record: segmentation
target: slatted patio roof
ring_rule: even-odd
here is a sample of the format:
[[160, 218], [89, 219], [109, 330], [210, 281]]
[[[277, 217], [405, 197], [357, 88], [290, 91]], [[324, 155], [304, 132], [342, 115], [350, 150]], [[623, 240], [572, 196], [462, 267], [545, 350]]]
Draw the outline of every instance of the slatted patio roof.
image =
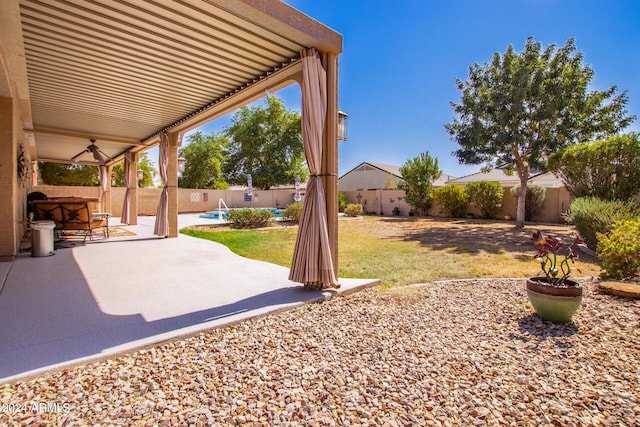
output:
[[[68, 161], [87, 147], [90, 137], [111, 159], [118, 159], [128, 150], [146, 149], [157, 142], [155, 137], [159, 131], [180, 124], [258, 82], [296, 63], [302, 49], [312, 47], [325, 51], [340, 53], [342, 46], [342, 36], [278, 0], [216, 0], [19, 0], [32, 120], [24, 125], [40, 160]], [[79, 157], [82, 162], [91, 163], [94, 159], [88, 154]]]

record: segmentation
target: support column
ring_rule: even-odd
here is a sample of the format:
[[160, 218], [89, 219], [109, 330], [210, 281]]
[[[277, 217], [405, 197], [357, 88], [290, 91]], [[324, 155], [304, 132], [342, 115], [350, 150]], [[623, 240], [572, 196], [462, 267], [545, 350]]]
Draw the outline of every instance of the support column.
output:
[[[0, 206], [0, 261], [11, 261], [18, 252], [18, 232], [17, 203], [26, 203], [26, 201], [19, 200], [17, 195], [16, 160], [16, 140], [14, 132], [14, 125], [15, 112], [13, 98], [0, 97], [0, 142], [0, 188], [0, 199], [4, 201]], [[0, 290], [2, 285], [0, 282]]]
[[137, 171], [138, 157], [138, 153], [129, 152], [128, 155], [130, 155], [131, 161], [131, 165], [129, 173], [129, 179], [130, 211], [129, 221], [128, 225], [137, 225], [138, 211], [138, 195], [137, 191], [138, 187]]
[[169, 133], [168, 136], [169, 141], [168, 156], [167, 178], [168, 196], [168, 233], [167, 237], [178, 237], [178, 209], [179, 205], [178, 198], [178, 166], [177, 162], [178, 154], [178, 150], [181, 144], [179, 133]]
[[323, 142], [323, 150], [322, 173], [325, 177], [323, 184], [324, 185], [327, 208], [327, 224], [332, 257], [335, 276], [338, 277], [338, 58], [336, 54], [332, 53], [323, 53], [322, 58], [323, 64], [326, 71], [327, 83], [327, 114]]
[[108, 165], [106, 170], [107, 182], [106, 189], [104, 193], [104, 197], [105, 205], [104, 207], [105, 211], [110, 213], [112, 212], [111, 199], [112, 177], [112, 165]]

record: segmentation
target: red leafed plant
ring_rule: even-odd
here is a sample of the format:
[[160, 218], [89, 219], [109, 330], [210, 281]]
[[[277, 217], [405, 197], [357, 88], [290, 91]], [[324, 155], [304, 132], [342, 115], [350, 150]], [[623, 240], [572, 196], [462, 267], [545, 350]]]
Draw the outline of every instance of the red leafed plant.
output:
[[574, 281], [568, 280], [571, 274], [571, 265], [579, 257], [574, 246], [588, 247], [580, 237], [576, 236], [571, 244], [566, 245], [557, 238], [550, 235], [545, 235], [540, 231], [536, 231], [531, 238], [537, 250], [534, 257], [541, 265], [541, 272], [538, 274], [544, 274], [547, 283], [553, 286], [576, 286]]

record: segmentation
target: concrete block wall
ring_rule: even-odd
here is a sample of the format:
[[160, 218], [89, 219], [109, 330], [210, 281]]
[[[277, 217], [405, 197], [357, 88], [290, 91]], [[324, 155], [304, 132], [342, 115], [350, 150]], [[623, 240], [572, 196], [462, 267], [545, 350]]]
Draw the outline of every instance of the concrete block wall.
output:
[[[362, 203], [365, 213], [370, 214], [391, 216], [394, 207], [398, 207], [402, 216], [408, 216], [412, 207], [405, 201], [405, 192], [401, 190], [368, 190], [364, 191], [344, 191], [348, 203]], [[572, 199], [565, 187], [559, 188], [546, 188], [544, 207], [534, 216], [533, 221], [541, 222], [562, 223], [562, 213], [568, 209]], [[516, 220], [517, 202], [510, 193], [510, 188], [506, 188], [501, 208], [496, 218]], [[428, 216], [441, 217], [447, 217], [448, 213], [442, 212], [438, 203], [434, 200]], [[479, 217], [480, 211], [476, 208], [469, 205], [468, 212]]]
[[[231, 208], [256, 207], [267, 207], [284, 208], [293, 202], [294, 189], [262, 190], [253, 190], [253, 201], [247, 202], [243, 199], [247, 190], [225, 190], [191, 189], [180, 188], [178, 194], [178, 213], [192, 213], [212, 211], [218, 209], [220, 198], [224, 201], [224, 206]], [[100, 187], [60, 186], [42, 186], [34, 187], [32, 191], [41, 191], [49, 197], [63, 197], [70, 196], [100, 198]], [[162, 192], [162, 188], [138, 188], [137, 191], [139, 215], [155, 215]], [[111, 206], [110, 213], [117, 218], [121, 215], [126, 189], [122, 187], [111, 187]]]

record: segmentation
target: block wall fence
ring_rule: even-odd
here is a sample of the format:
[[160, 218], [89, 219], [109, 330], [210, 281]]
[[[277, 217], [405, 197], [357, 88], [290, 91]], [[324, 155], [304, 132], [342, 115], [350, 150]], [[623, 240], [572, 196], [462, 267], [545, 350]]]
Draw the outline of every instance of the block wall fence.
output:
[[[253, 190], [253, 202], [246, 202], [244, 198], [245, 190], [208, 190], [179, 188], [178, 213], [193, 213], [217, 210], [221, 198], [228, 208], [259, 207], [269, 207], [284, 208], [293, 202], [294, 189], [272, 190]], [[412, 208], [406, 203], [404, 190], [368, 190], [364, 191], [344, 191], [348, 203], [362, 203], [365, 213], [370, 214], [392, 216], [394, 207], [398, 207], [401, 216], [408, 216]], [[547, 188], [544, 206], [532, 221], [558, 223], [562, 222], [562, 213], [568, 209], [572, 199], [566, 189], [562, 188]], [[60, 186], [36, 186], [31, 191], [40, 191], [50, 197], [76, 196], [81, 197], [100, 197], [100, 187]], [[138, 188], [138, 215], [155, 215], [162, 189], [158, 188]], [[515, 219], [517, 203], [511, 195], [510, 188], [505, 188], [502, 208], [496, 217]], [[111, 214], [117, 217], [121, 215], [125, 192], [124, 187], [111, 187]], [[434, 200], [432, 208], [428, 212], [429, 216], [447, 217]], [[478, 209], [470, 207], [467, 212], [479, 215]]]
[[[244, 201], [245, 190], [211, 190], [179, 188], [178, 197], [178, 213], [193, 213], [210, 211], [218, 209], [220, 198], [230, 208], [257, 207], [269, 207], [284, 208], [292, 202], [295, 193], [294, 189], [272, 190], [253, 190], [253, 199], [250, 203]], [[71, 196], [100, 198], [100, 187], [64, 186], [42, 186], [33, 187], [32, 191], [39, 191], [50, 197], [62, 197]], [[138, 188], [138, 214], [144, 216], [156, 214], [157, 209], [162, 190], [158, 188]], [[111, 215], [117, 217], [121, 216], [125, 193], [125, 187], [111, 187]]]
[[[365, 213], [379, 215], [392, 216], [394, 207], [398, 207], [401, 216], [408, 216], [411, 208], [405, 199], [405, 192], [401, 190], [368, 190], [364, 191], [344, 191], [348, 203], [359, 203], [363, 205]], [[562, 215], [570, 206], [572, 199], [565, 187], [559, 188], [546, 188], [544, 207], [533, 217], [532, 221], [542, 222], [559, 223], [563, 222]], [[502, 204], [502, 208], [497, 215], [497, 219], [516, 219], [517, 201], [511, 196], [510, 187], [505, 187], [505, 191]], [[428, 216], [447, 217], [448, 213], [442, 212], [438, 202], [434, 201], [428, 212]], [[471, 205], [466, 212], [479, 216], [480, 211]]]

